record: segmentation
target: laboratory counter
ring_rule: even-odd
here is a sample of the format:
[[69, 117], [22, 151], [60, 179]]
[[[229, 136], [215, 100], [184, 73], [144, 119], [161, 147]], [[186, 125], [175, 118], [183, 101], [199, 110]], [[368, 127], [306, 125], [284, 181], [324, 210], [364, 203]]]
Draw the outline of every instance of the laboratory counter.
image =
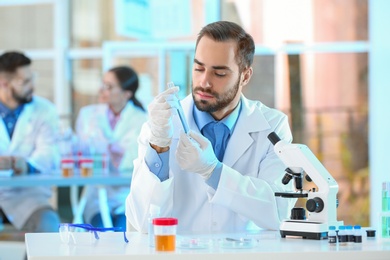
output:
[[[217, 235], [177, 236], [176, 243], [176, 250], [172, 252], [155, 252], [154, 248], [149, 247], [147, 235], [134, 232], [127, 232], [129, 243], [125, 243], [121, 232], [110, 232], [100, 233], [100, 239], [93, 242], [74, 244], [65, 244], [61, 242], [59, 233], [26, 233], [26, 245], [28, 260], [41, 260], [60, 259], [64, 258], [85, 260], [92, 259], [108, 259], [112, 260], [129, 259], [184, 259], [188, 260], [197, 259], [205, 260], [210, 259], [214, 260], [221, 259], [227, 260], [232, 259], [283, 259], [296, 260], [307, 259], [326, 260], [349, 259], [353, 260], [366, 259], [377, 259], [390, 260], [390, 241], [377, 238], [369, 238], [363, 237], [363, 242], [344, 245], [330, 245], [327, 240], [312, 240], [293, 237], [281, 238], [277, 231], [262, 231], [254, 234], [230, 235], [223, 234]], [[76, 233], [82, 235], [88, 233]]]

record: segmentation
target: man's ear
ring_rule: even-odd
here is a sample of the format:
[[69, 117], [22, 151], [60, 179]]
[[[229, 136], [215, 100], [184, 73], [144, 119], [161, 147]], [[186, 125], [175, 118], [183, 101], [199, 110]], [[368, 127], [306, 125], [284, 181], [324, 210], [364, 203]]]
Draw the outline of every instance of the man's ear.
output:
[[246, 69], [242, 72], [242, 85], [244, 86], [248, 84], [253, 74], [253, 69], [254, 68], [250, 67]]

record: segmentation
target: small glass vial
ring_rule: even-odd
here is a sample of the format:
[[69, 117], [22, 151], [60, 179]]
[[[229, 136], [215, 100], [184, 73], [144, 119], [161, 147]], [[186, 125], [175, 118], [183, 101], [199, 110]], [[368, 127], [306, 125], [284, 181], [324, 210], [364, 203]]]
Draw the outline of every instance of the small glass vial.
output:
[[359, 225], [355, 225], [354, 228], [354, 242], [357, 243], [362, 243], [362, 233], [361, 226]]
[[178, 221], [176, 218], [154, 218], [153, 220], [155, 240], [155, 250], [158, 251], [175, 251], [176, 247], [176, 232]]
[[347, 225], [346, 228], [347, 239], [347, 243], [350, 244], [354, 243], [354, 234], [353, 227], [351, 225]]
[[390, 211], [390, 182], [383, 182], [382, 185], [382, 212], [385, 212]]
[[335, 226], [329, 226], [328, 237], [329, 246], [330, 245], [336, 245], [337, 243], [337, 237], [336, 230]]
[[156, 206], [158, 205], [151, 204], [149, 209], [148, 228], [148, 235], [149, 245], [150, 247], [154, 247], [155, 245], [154, 228], [153, 223], [153, 219], [156, 218], [160, 217], [160, 207]]
[[88, 177], [92, 176], [93, 170], [93, 159], [85, 158], [81, 159], [80, 160], [80, 175], [83, 177]]
[[74, 160], [70, 158], [65, 158], [61, 160], [61, 166], [62, 176], [65, 177], [73, 177], [74, 175]]
[[381, 225], [382, 223], [381, 230], [381, 238], [386, 240], [390, 239], [390, 182], [383, 182], [382, 185], [382, 211], [380, 215], [381, 217]]
[[338, 239], [339, 245], [343, 246], [347, 244], [347, 236], [345, 228], [345, 226], [341, 225], [343, 226], [339, 226]]

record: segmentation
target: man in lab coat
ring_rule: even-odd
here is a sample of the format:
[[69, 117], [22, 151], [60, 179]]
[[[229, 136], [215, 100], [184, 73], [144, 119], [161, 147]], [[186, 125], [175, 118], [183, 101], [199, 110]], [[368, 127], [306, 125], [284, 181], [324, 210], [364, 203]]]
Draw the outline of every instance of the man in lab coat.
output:
[[[34, 74], [31, 67], [31, 60], [23, 54], [18, 52], [5, 52], [0, 57], [0, 171], [4, 174], [8, 172], [13, 175], [44, 174], [49, 174], [59, 161], [59, 155], [56, 143], [56, 139], [58, 127], [58, 115], [53, 104], [47, 100], [33, 95], [34, 87]], [[5, 217], [18, 229], [29, 232], [58, 232], [59, 216], [52, 208], [49, 202], [51, 195], [50, 187], [0, 187], [0, 213]]]
[[150, 205], [155, 205], [160, 208], [161, 216], [170, 216], [178, 218], [178, 232], [182, 234], [187, 233], [219, 233], [244, 232], [253, 228], [260, 228], [277, 230], [281, 221], [288, 218], [296, 199], [275, 197], [274, 193], [294, 190], [291, 185], [284, 186], [281, 182], [285, 167], [274, 152], [272, 143], [267, 139], [268, 133], [275, 132], [283, 139], [291, 143], [292, 139], [287, 116], [277, 110], [267, 107], [259, 101], [248, 100], [242, 93], [243, 87], [248, 84], [253, 72], [252, 65], [255, 48], [253, 38], [239, 26], [231, 22], [221, 21], [206, 25], [198, 34], [192, 73], [192, 94], [180, 101], [190, 129], [189, 135], [184, 133], [179, 118], [172, 107], [176, 98], [178, 87], [170, 88], [157, 96], [149, 106], [149, 120], [143, 127], [139, 139], [139, 156], [134, 162], [134, 168], [130, 192], [126, 201], [126, 213], [129, 225], [141, 232], [146, 232]]

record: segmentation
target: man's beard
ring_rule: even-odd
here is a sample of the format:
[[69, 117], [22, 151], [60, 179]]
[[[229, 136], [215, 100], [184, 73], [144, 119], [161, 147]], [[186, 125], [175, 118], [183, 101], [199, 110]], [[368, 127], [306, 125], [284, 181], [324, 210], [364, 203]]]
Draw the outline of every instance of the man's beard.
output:
[[16, 93], [14, 89], [11, 89], [12, 96], [15, 100], [17, 102], [21, 105], [22, 104], [26, 104], [31, 102], [33, 94], [32, 96], [33, 91], [32, 90], [27, 93], [23, 96], [20, 95]]
[[[197, 87], [193, 88], [192, 94], [194, 102], [198, 110], [211, 113], [218, 111], [226, 107], [233, 101], [237, 94], [239, 89], [239, 85], [240, 79], [239, 77], [233, 89], [230, 90], [226, 93], [219, 94], [208, 88]], [[216, 103], [212, 103], [206, 100], [196, 100], [195, 97], [195, 92], [199, 90], [212, 96], [216, 99]]]

